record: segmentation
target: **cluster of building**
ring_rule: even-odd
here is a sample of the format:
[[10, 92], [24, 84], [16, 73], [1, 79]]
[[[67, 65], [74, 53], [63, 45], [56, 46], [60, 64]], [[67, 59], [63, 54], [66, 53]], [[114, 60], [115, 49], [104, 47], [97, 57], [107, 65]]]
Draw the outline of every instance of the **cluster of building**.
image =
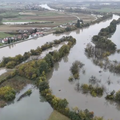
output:
[[41, 32], [37, 32], [35, 33], [31, 33], [33, 34], [28, 33], [17, 35], [13, 37], [9, 37], [5, 38], [2, 39], [2, 43], [9, 43], [22, 40], [35, 38], [45, 35]]

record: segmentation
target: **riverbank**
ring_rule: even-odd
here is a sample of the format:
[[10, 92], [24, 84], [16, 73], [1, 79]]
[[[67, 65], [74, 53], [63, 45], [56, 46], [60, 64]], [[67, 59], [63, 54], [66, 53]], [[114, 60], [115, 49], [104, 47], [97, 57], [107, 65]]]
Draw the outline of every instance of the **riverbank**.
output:
[[[51, 31], [44, 34], [44, 36], [48, 35], [53, 33], [54, 35], [54, 33], [57, 34], [63, 33], [66, 32], [70, 32], [71, 30], [71, 32], [77, 29], [83, 29], [90, 26], [91, 25], [101, 22], [104, 20], [109, 18], [112, 17], [112, 14], [104, 16], [101, 18], [99, 18], [90, 23], [87, 23], [85, 24], [81, 27], [80, 28], [72, 27], [67, 31], [66, 30], [61, 28], [60, 31], [53, 30], [55, 31], [51, 30]], [[7, 44], [4, 45], [4, 44], [0, 46], [0, 48], [6, 47], [12, 45], [23, 42], [30, 40], [36, 39], [40, 37], [35, 37], [37, 38], [32, 38], [23, 40], [17, 41], [13, 43]]]
[[[4, 47], [10, 46], [10, 45], [14, 45], [14, 44], [21, 43], [21, 42], [25, 42], [25, 41], [34, 40], [38, 39], [40, 37], [30, 38], [30, 39], [20, 40], [20, 41], [17, 41], [9, 44], [3, 44], [0, 46], [0, 48], [4, 48]], [[45, 33], [44, 36], [51, 34], [52, 32]], [[40, 36], [41, 37], [41, 36]], [[42, 36], [43, 37], [43, 36]]]
[[103, 21], [112, 17], [114, 15], [112, 14], [107, 14], [102, 17], [90, 22], [86, 23], [84, 23], [84, 21], [80, 19], [77, 20], [77, 22], [71, 25], [69, 25], [64, 28], [60, 28], [58, 29], [54, 32], [52, 33], [57, 34], [59, 34], [71, 31], [75, 30], [79, 28], [79, 29], [83, 29], [90, 26]]

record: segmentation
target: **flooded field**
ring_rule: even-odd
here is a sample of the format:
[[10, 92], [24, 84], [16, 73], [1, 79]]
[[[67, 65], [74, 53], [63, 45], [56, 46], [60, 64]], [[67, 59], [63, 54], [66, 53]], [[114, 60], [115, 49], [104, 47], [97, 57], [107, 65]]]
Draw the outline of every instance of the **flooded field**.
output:
[[[55, 64], [55, 66], [48, 76], [49, 84], [51, 88], [54, 95], [61, 98], [65, 98], [67, 99], [69, 103], [69, 108], [78, 106], [77, 107], [82, 110], [87, 109], [94, 112], [96, 116], [103, 116], [106, 120], [110, 118], [114, 120], [119, 120], [120, 116], [120, 105], [117, 104], [113, 102], [107, 101], [105, 99], [105, 93], [102, 98], [95, 97], [89, 96], [91, 95], [82, 94], [82, 92], [78, 92], [75, 88], [77, 83], [83, 84], [84, 83], [88, 83], [89, 85], [89, 79], [91, 76], [95, 76], [96, 78], [100, 80], [99, 85], [104, 85], [107, 93], [111, 92], [112, 90], [116, 90], [116, 91], [120, 89], [120, 75], [109, 72], [109, 70], [104, 71], [104, 70], [94, 64], [90, 58], [89, 60], [85, 54], [85, 50], [84, 50], [87, 44], [91, 42], [91, 38], [99, 33], [100, 29], [108, 26], [113, 19], [117, 19], [120, 17], [115, 15], [114, 15], [112, 19], [107, 20], [91, 26], [82, 30], [77, 30], [69, 33], [65, 33], [60, 35], [55, 35], [51, 34], [35, 40], [32, 40], [17, 44], [12, 47], [7, 47], [0, 49], [0, 60], [2, 60], [3, 56], [7, 57], [10, 56], [14, 56], [18, 54], [25, 54], [23, 53], [31, 50], [29, 49], [36, 49], [37, 47], [42, 45], [50, 41], [61, 38], [61, 37], [70, 35], [77, 39], [76, 45], [71, 49], [71, 50], [68, 56], [66, 56], [59, 62]], [[38, 120], [38, 119], [42, 120], [46, 120], [46, 113], [48, 113], [48, 116], [52, 111], [52, 109], [47, 102], [40, 102], [39, 96], [40, 96], [38, 91], [37, 89], [33, 89], [33, 94], [29, 97], [24, 98], [19, 102], [14, 102], [14, 104], [11, 104], [2, 109], [0, 109], [0, 114], [1, 120], [6, 120], [9, 118], [10, 120], [17, 119], [15, 120], [25, 119], [34, 120], [32, 119]], [[81, 70], [80, 71], [80, 79], [73, 82], [69, 82], [68, 79], [71, 75], [70, 68], [72, 64], [75, 60], [78, 60], [84, 64], [85, 64]], [[120, 25], [118, 25], [117, 28], [116, 32], [114, 33], [110, 39], [116, 44], [117, 44], [117, 48], [120, 49], [119, 34]], [[115, 59], [120, 61], [119, 58], [119, 54], [115, 54], [108, 57], [112, 60]], [[112, 84], [108, 84], [107, 80], [110, 80]], [[8, 116], [4, 116], [7, 112]], [[85, 73], [82, 72], [82, 70], [85, 70]]]

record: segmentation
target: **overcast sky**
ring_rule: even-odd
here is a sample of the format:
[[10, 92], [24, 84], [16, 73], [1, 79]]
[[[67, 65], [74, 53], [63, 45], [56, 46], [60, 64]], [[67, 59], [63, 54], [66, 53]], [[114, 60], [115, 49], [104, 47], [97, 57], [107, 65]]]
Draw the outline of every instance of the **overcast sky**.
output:
[[0, 0], [0, 1], [11, 2], [22, 2], [31, 1], [36, 2], [49, 1], [68, 1], [66, 2], [73, 1], [77, 1], [75, 2], [82, 1], [101, 1], [105, 2], [110, 1], [120, 1], [120, 0]]

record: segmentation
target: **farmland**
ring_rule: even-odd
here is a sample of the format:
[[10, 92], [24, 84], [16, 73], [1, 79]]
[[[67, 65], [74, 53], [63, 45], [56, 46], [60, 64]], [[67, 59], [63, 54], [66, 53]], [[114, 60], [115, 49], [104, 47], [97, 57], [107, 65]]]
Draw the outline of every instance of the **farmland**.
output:
[[14, 36], [13, 35], [2, 32], [0, 32], [0, 38], [10, 37]]
[[[33, 24], [17, 25], [19, 24], [12, 25], [8, 24], [10, 25], [1, 25], [0, 27], [0, 31], [6, 32], [11, 31], [13, 31], [21, 29], [29, 29], [37, 27], [37, 28], [46, 27], [53, 27], [51, 28], [58, 26], [62, 24], [65, 24], [69, 22], [76, 21], [77, 21], [77, 17], [76, 16], [80, 17], [82, 19], [86, 22], [91, 21], [95, 19], [94, 17], [88, 14], [84, 15], [85, 14], [72, 14], [63, 12], [55, 11], [40, 11], [34, 10], [36, 11], [13, 11], [11, 15], [11, 12], [2, 13], [0, 14], [3, 18], [2, 22], [37, 22]], [[38, 22], [40, 23], [37, 23]]]

